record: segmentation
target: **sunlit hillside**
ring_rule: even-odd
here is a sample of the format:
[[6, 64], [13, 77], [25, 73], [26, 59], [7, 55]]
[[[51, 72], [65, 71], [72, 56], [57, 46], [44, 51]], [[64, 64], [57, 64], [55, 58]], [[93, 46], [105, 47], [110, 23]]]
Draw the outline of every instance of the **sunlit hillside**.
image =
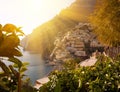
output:
[[60, 16], [62, 16], [67, 17], [76, 21], [87, 21], [88, 16], [90, 15], [94, 8], [94, 6], [96, 2], [96, 0], [76, 0], [76, 2], [74, 3], [69, 7], [68, 8], [61, 11]]
[[47, 22], [39, 26], [34, 30], [33, 29], [32, 35], [31, 33], [29, 37], [28, 35], [28, 38], [27, 37], [22, 40], [25, 41], [23, 40], [27, 38], [27, 40], [24, 42], [27, 44], [24, 44], [24, 48], [27, 50], [35, 51], [40, 52], [43, 56], [47, 56], [52, 50], [54, 46], [53, 42], [54, 42], [56, 36], [61, 33], [62, 34], [64, 34], [64, 32], [68, 31], [72, 28], [77, 24], [79, 23], [77, 22], [86, 22], [87, 20], [87, 18], [91, 13], [94, 9], [95, 4], [96, 0], [76, 0], [75, 2], [65, 9], [60, 12], [60, 14], [56, 15], [54, 18]]

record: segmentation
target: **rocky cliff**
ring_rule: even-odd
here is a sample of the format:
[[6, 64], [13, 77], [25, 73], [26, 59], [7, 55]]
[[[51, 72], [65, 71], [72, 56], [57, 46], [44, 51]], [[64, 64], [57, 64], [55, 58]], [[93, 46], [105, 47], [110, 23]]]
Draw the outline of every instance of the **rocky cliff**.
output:
[[55, 37], [59, 35], [59, 34], [63, 34], [67, 31], [69, 31], [69, 29], [73, 28], [76, 24], [82, 21], [82, 22], [86, 22], [87, 21], [87, 17], [91, 14], [94, 9], [95, 4], [96, 0], [76, 0], [73, 4], [69, 5], [71, 6], [61, 11], [60, 14], [56, 15], [54, 18], [47, 22], [39, 26], [34, 30], [33, 30], [32, 34], [28, 37], [24, 38], [24, 45], [22, 46], [25, 46], [26, 50], [30, 50], [34, 51], [39, 52], [43, 55], [41, 56], [48, 56], [50, 54], [54, 47], [53, 42], [55, 41]]
[[51, 59], [52, 57], [53, 61], [65, 61], [65, 60], [70, 58], [73, 57], [78, 57], [86, 59], [86, 58], [91, 56], [93, 52], [97, 51], [96, 50], [100, 52], [104, 51], [103, 50], [103, 45], [101, 44], [100, 43], [97, 39], [95, 35], [92, 31], [93, 31], [92, 26], [88, 23], [79, 23], [79, 24], [74, 27], [76, 28], [73, 28], [63, 36], [62, 35], [58, 37], [54, 43], [55, 45], [55, 47], [53, 51], [50, 56]]

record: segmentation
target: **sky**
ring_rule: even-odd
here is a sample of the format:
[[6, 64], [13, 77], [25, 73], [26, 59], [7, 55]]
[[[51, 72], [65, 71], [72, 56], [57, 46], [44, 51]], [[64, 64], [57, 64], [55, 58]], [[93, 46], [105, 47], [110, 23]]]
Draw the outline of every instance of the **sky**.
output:
[[57, 14], [59, 14], [60, 10], [65, 8], [69, 6], [71, 3], [75, 1], [76, 0], [0, 0], [0, 24], [5, 25], [6, 23], [10, 23], [14, 24], [19, 27], [22, 27], [22, 31], [23, 30], [25, 34], [28, 34], [32, 32], [33, 30], [34, 29], [43, 23], [44, 23], [52, 18]]

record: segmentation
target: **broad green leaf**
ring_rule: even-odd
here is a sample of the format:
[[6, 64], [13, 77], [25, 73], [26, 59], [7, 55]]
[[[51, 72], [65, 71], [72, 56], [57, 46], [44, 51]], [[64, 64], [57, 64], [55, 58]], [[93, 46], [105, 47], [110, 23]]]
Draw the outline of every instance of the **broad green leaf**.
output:
[[15, 64], [14, 62], [13, 66], [14, 68], [18, 68], [18, 64]]
[[15, 31], [17, 27], [15, 25], [11, 24], [7, 24], [3, 26], [2, 31], [9, 32], [7, 33], [14, 32]]
[[21, 56], [21, 55], [20, 51], [15, 48], [19, 45], [20, 41], [19, 38], [15, 35], [11, 34], [13, 35], [8, 35], [8, 36], [3, 38], [5, 39], [1, 42], [0, 47], [0, 56], [9, 56], [7, 57], [14, 56]]
[[5, 65], [6, 64], [1, 61], [0, 62], [0, 66], [4, 72], [5, 73], [9, 75], [10, 73], [10, 71], [9, 68]]
[[30, 64], [27, 62], [23, 62], [23, 66], [28, 66]]
[[14, 56], [22, 56], [22, 54], [19, 50], [15, 49], [14, 49], [12, 53]]
[[12, 65], [9, 65], [9, 67], [14, 75], [17, 77], [18, 77], [19, 72], [18, 72], [14, 69]]
[[1, 49], [0, 47], [0, 56], [5, 57], [11, 57], [18, 56], [22, 56], [22, 54], [19, 50], [15, 49]]
[[12, 62], [18, 65], [19, 68], [23, 67], [22, 66], [22, 62], [18, 59], [14, 57], [9, 57], [8, 61]]
[[3, 46], [5, 44], [10, 47], [13, 48], [18, 46], [20, 42], [20, 39], [18, 38], [19, 37], [13, 34], [12, 34], [10, 35], [9, 35], [5, 38], [3, 44], [2, 42]]
[[26, 71], [28, 69], [26, 67], [22, 67], [20, 71], [20, 73], [22, 73]]

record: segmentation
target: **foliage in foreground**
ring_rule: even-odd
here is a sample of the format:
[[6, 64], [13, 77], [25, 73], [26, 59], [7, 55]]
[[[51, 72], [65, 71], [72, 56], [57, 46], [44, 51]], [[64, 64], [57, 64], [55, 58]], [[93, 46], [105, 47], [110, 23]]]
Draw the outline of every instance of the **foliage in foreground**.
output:
[[111, 58], [107, 57], [101, 56], [98, 60], [96, 64], [94, 66], [88, 67], [79, 67], [74, 69], [68, 68], [67, 67], [61, 71], [54, 71], [49, 78], [50, 78], [50, 81], [40, 88], [40, 92], [119, 92], [120, 90], [120, 58], [113, 60]]
[[[26, 71], [27, 70], [26, 65], [28, 65], [28, 63], [24, 63], [17, 58], [17, 56], [22, 56], [22, 54], [19, 47], [20, 45], [20, 40], [19, 36], [23, 36], [24, 34], [21, 29], [19, 26], [19, 28], [12, 24], [7, 24], [3, 26], [0, 23], [0, 69], [1, 67], [2, 71], [0, 71], [0, 92], [24, 92], [25, 88], [21, 86], [23, 86], [23, 80], [22, 80], [24, 76], [24, 71]], [[9, 65], [6, 63], [4, 62], [8, 61], [12, 63]], [[27, 92], [26, 90], [25, 92]]]

